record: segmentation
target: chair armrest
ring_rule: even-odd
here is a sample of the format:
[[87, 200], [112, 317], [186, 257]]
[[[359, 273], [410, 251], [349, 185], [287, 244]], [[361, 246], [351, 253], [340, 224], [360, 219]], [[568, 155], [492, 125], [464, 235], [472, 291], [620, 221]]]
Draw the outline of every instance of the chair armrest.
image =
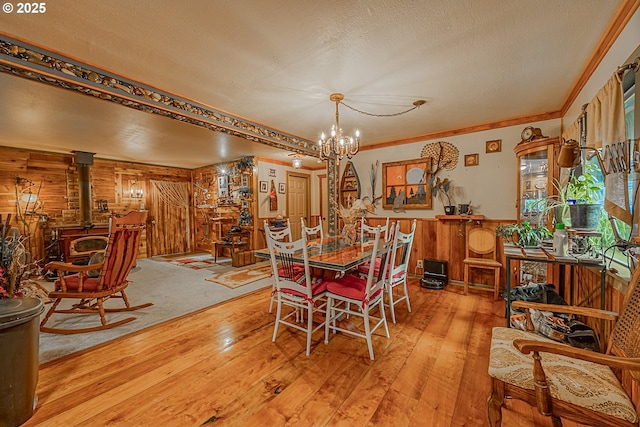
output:
[[514, 345], [521, 353], [526, 354], [533, 352], [543, 352], [556, 354], [599, 364], [606, 365], [612, 368], [640, 371], [640, 358], [628, 358], [608, 355], [574, 347], [565, 344], [553, 343], [535, 340], [526, 340], [518, 339], [513, 342]]
[[534, 309], [542, 311], [548, 311], [556, 313], [561, 313], [579, 315], [613, 321], [617, 319], [619, 313], [594, 308], [564, 305], [550, 304], [545, 304], [518, 300], [510, 302], [513, 308], [530, 309]]
[[69, 263], [65, 263], [57, 261], [52, 261], [54, 262], [47, 263], [45, 267], [48, 270], [60, 270], [69, 272], [73, 273], [84, 272], [102, 269], [103, 265], [102, 263], [98, 264], [82, 265], [77, 265]]

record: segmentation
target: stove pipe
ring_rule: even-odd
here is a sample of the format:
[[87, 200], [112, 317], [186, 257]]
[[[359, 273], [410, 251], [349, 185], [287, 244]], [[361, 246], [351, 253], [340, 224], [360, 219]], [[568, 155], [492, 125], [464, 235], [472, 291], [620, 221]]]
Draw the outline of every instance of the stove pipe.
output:
[[75, 151], [75, 161], [77, 165], [79, 186], [79, 199], [80, 217], [81, 227], [89, 228], [93, 226], [92, 221], [91, 204], [92, 206], [90, 174], [90, 167], [93, 163], [93, 157], [95, 153]]

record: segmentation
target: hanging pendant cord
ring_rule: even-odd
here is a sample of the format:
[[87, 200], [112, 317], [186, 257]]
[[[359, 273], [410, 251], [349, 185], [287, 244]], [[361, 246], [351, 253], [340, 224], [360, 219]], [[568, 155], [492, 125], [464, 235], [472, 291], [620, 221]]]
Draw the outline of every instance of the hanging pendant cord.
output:
[[414, 110], [418, 108], [427, 102], [423, 100], [418, 100], [413, 103], [414, 106], [406, 110], [397, 113], [385, 114], [376, 114], [363, 111], [349, 105], [341, 101], [339, 103], [352, 110], [361, 114], [376, 117], [392, 117], [402, 115]]

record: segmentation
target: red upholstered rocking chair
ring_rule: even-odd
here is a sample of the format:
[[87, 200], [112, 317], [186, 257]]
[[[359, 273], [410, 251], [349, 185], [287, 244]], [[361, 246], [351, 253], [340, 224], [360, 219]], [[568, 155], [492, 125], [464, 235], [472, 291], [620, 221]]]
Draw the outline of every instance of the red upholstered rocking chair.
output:
[[[124, 290], [128, 285], [127, 277], [135, 264], [140, 242], [141, 234], [145, 226], [147, 213], [135, 211], [121, 217], [112, 216], [111, 221], [109, 238], [103, 262], [86, 265], [77, 265], [55, 261], [46, 265], [47, 269], [57, 272], [58, 277], [55, 283], [55, 290], [49, 293], [49, 297], [54, 300], [53, 304], [42, 321], [40, 327], [41, 332], [65, 334], [92, 332], [112, 328], [133, 321], [136, 317], [131, 317], [108, 323], [105, 316], [105, 312], [116, 312], [131, 311], [150, 306], [152, 302], [136, 306], [131, 306]], [[94, 313], [99, 314], [101, 322], [100, 326], [70, 329], [47, 327], [46, 324], [54, 313], [74, 314], [81, 313]], [[124, 302], [125, 307], [119, 308], [104, 308], [104, 302], [111, 298], [121, 298]], [[65, 299], [80, 299], [68, 309], [58, 309], [59, 304]]]

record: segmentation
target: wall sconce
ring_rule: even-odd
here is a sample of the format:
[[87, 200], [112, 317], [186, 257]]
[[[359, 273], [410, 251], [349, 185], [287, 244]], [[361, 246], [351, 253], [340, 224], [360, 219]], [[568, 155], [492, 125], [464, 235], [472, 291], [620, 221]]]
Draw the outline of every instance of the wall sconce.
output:
[[581, 150], [592, 151], [596, 157], [601, 169], [603, 176], [605, 176], [609, 173], [605, 167], [604, 162], [598, 150], [596, 148], [580, 146], [577, 140], [571, 139], [567, 141], [563, 140], [560, 150], [557, 162], [558, 166], [566, 168], [574, 168], [581, 164]]
[[38, 197], [37, 195], [30, 192], [22, 194], [21, 199], [23, 202], [32, 204], [37, 202], [38, 201]]
[[35, 204], [39, 199], [37, 194], [32, 193], [32, 189], [35, 185], [34, 182], [27, 178], [22, 178], [15, 176], [15, 182], [16, 186], [20, 185], [24, 185], [28, 186], [20, 191], [21, 195], [20, 200], [28, 204]]
[[127, 193], [129, 197], [129, 198], [136, 199], [140, 199], [144, 197], [144, 191], [139, 185], [138, 181], [136, 180], [130, 180], [129, 183], [129, 190]]

